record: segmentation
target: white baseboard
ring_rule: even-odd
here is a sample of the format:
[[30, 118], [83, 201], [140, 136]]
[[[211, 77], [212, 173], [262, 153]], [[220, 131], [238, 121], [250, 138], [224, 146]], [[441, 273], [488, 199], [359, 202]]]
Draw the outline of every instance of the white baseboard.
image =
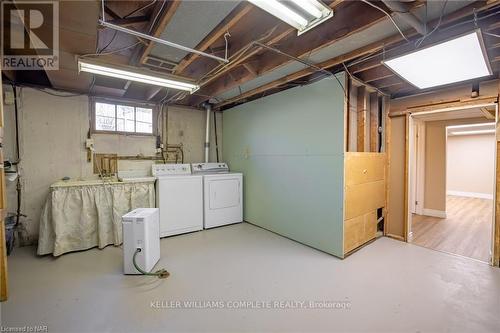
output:
[[470, 192], [456, 191], [448, 190], [446, 195], [450, 195], [466, 197], [479, 198], [488, 199], [492, 200], [493, 198], [493, 194], [481, 193], [474, 192]]
[[446, 211], [437, 210], [429, 209], [424, 208], [423, 211], [423, 215], [428, 216], [442, 218], [446, 218]]

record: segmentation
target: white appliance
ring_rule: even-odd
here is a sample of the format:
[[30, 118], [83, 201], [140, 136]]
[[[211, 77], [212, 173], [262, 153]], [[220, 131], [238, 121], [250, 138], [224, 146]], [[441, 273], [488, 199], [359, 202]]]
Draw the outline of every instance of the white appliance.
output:
[[235, 173], [229, 172], [229, 168], [226, 163], [197, 163], [192, 164], [193, 174], [203, 175], [204, 211], [204, 228], [206, 229], [241, 222], [243, 221], [243, 177], [242, 173]]
[[138, 208], [122, 216], [123, 244], [124, 274], [142, 274], [133, 266], [133, 256], [137, 249], [142, 249], [136, 256], [136, 264], [144, 271], [151, 271], [154, 266], [158, 261], [160, 257], [159, 208]]
[[152, 169], [152, 174], [157, 178], [156, 185], [156, 205], [160, 210], [160, 237], [164, 237], [201, 230], [203, 229], [203, 178], [199, 175], [192, 175], [190, 164], [153, 164]]

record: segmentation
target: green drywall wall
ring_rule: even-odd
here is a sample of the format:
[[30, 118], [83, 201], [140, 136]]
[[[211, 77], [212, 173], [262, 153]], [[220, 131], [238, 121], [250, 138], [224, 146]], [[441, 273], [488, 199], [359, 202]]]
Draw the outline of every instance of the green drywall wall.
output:
[[[343, 176], [344, 154], [344, 91], [335, 79], [327, 78], [313, 84], [294, 88], [226, 110], [223, 115], [224, 159], [229, 165], [232, 171], [241, 171], [244, 175], [244, 220], [336, 256], [343, 257]], [[344, 73], [338, 75], [340, 82], [345, 82]]]

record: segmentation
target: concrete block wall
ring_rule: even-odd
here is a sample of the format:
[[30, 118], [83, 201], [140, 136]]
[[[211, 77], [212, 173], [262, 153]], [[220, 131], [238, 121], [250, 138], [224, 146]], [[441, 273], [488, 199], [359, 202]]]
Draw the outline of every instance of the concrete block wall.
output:
[[[40, 213], [47, 196], [51, 184], [66, 176], [76, 179], [84, 179], [95, 178], [92, 163], [87, 162], [87, 153], [85, 149], [85, 142], [89, 127], [89, 96], [57, 97], [32, 88], [18, 88], [18, 95], [21, 161], [20, 168], [22, 176], [22, 213], [27, 215], [25, 222], [28, 237], [27, 242], [34, 243], [37, 239]], [[183, 144], [186, 163], [203, 161], [206, 115], [205, 111], [191, 108], [170, 106], [168, 110], [168, 142], [172, 144]], [[116, 153], [126, 155], [151, 155], [155, 153], [156, 138], [145, 136], [128, 136], [116, 134], [93, 134], [96, 153]], [[4, 105], [6, 123], [4, 145], [4, 158], [12, 161], [16, 159], [15, 150], [15, 118], [13, 105]], [[7, 182], [7, 207], [9, 212], [15, 212], [17, 205], [15, 182]], [[151, 161], [119, 161], [118, 169], [150, 169]], [[218, 113], [218, 136], [220, 157], [222, 155], [222, 114]], [[215, 144], [211, 145], [211, 160], [215, 162]], [[4, 91], [12, 91], [11, 86], [4, 86]], [[211, 118], [212, 128], [212, 143], [214, 137], [213, 122]]]

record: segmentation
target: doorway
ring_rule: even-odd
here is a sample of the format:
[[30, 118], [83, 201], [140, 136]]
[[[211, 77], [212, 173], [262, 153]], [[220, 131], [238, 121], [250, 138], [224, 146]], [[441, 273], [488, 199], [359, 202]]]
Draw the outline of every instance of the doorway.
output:
[[408, 205], [407, 238], [410, 243], [435, 250], [454, 254], [490, 263], [492, 262], [493, 235], [495, 210], [495, 193], [496, 175], [494, 171], [496, 167], [496, 130], [497, 108], [495, 104], [460, 109], [431, 111], [412, 114], [408, 116]]

